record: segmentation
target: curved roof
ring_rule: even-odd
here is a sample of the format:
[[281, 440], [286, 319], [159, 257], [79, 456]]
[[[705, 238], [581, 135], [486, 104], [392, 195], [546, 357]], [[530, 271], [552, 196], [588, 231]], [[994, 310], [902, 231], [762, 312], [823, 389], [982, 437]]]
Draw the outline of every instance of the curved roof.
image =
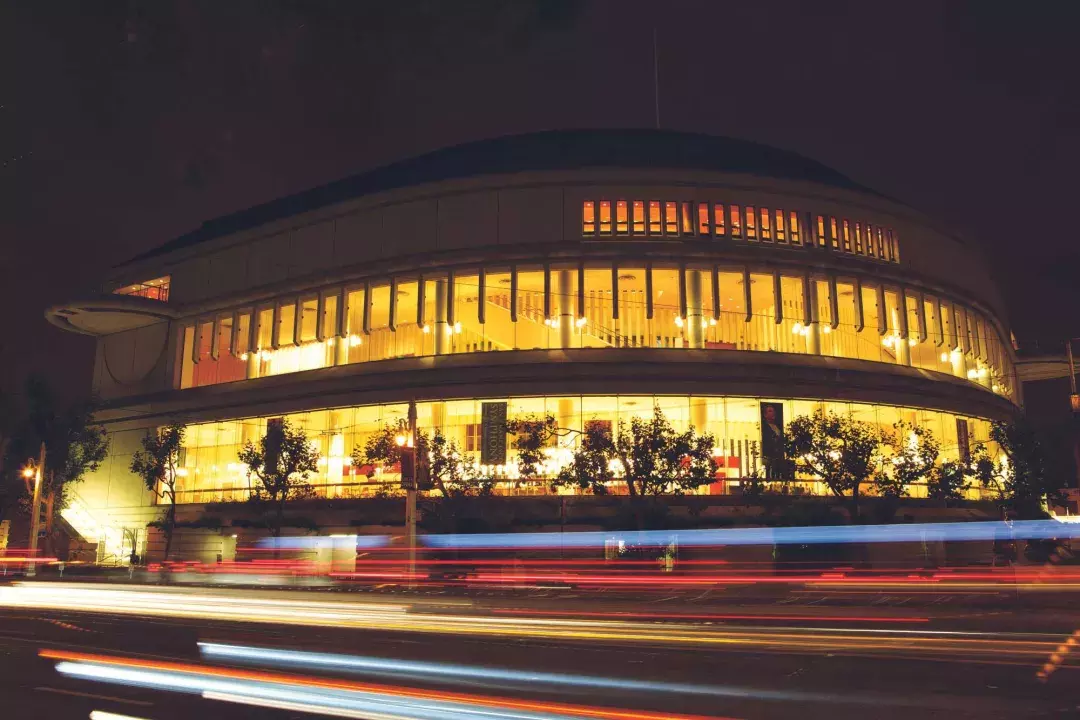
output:
[[128, 261], [142, 260], [307, 211], [373, 193], [425, 183], [483, 175], [592, 168], [636, 168], [700, 170], [746, 174], [809, 182], [876, 194], [829, 167], [795, 153], [752, 142], [717, 136], [652, 129], [594, 129], [547, 131], [488, 139], [445, 148], [387, 165], [206, 222], [196, 229]]

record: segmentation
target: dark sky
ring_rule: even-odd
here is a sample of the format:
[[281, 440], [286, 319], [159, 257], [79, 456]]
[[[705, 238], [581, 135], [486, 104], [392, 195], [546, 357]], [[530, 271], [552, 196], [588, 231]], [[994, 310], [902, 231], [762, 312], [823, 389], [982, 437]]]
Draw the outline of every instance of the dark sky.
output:
[[69, 395], [89, 389], [93, 340], [55, 330], [43, 318], [43, 309], [96, 284], [109, 267], [220, 215], [409, 155], [487, 136], [551, 128], [653, 126], [652, 30], [658, 30], [662, 127], [752, 139], [805, 154], [928, 213], [983, 245], [1009, 302], [1011, 321], [1020, 340], [1050, 340], [1080, 333], [1076, 271], [1080, 233], [1076, 171], [1080, 167], [1079, 2], [792, 2], [699, 0], [564, 2], [560, 0], [277, 2], [268, 0], [37, 2], [0, 2], [0, 308], [0, 386], [11, 387], [30, 369], [41, 369]]

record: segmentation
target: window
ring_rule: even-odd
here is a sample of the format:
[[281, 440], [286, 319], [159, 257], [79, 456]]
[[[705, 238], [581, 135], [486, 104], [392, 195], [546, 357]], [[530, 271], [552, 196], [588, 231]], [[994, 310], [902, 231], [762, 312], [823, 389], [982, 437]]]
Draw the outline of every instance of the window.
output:
[[584, 201], [583, 206], [583, 221], [582, 231], [584, 235], [588, 235], [595, 234], [595, 203], [592, 201]]
[[877, 257], [874, 240], [874, 228], [869, 222], [866, 226], [866, 252], [870, 257], [875, 258]]
[[757, 240], [756, 217], [756, 212], [754, 206], [747, 206], [746, 210], [745, 231], [747, 240], [755, 241]]
[[899, 262], [899, 252], [897, 236], [891, 228], [888, 232], [889, 243], [891, 248], [891, 261], [897, 263]]
[[465, 452], [477, 452], [481, 450], [482, 423], [465, 423]]
[[628, 212], [627, 201], [623, 200], [619, 200], [616, 204], [616, 234], [629, 234]]
[[789, 212], [789, 219], [788, 230], [791, 244], [796, 245], [800, 245], [801, 241], [798, 214], [794, 211]]
[[851, 230], [849, 221], [846, 219], [842, 219], [843, 245], [843, 250], [846, 252], [852, 252], [852, 243], [850, 230]]
[[718, 236], [722, 236], [726, 235], [725, 209], [723, 204], [714, 204], [714, 233]]
[[697, 209], [698, 213], [698, 234], [703, 237], [711, 235], [710, 216], [710, 211], [708, 203], [698, 203]]
[[760, 208], [760, 235], [762, 241], [771, 242], [772, 238], [770, 216], [770, 211], [766, 208]]
[[729, 205], [730, 231], [730, 235], [732, 238], [739, 239], [742, 237], [741, 226], [742, 228], [741, 213], [741, 208], [737, 205]]
[[837, 219], [834, 217], [829, 217], [829, 233], [830, 247], [835, 250], [839, 248], [839, 240]]
[[611, 201], [600, 201], [600, 211], [599, 228], [600, 234], [611, 234], [612, 230]]
[[649, 201], [649, 223], [648, 230], [650, 235], [660, 235], [662, 231], [661, 222], [661, 205], [659, 201]]
[[888, 260], [888, 255], [884, 244], [882, 228], [878, 227], [876, 230], [876, 243], [879, 259]]
[[680, 206], [680, 211], [681, 231], [683, 235], [694, 235], [694, 228], [692, 220], [691, 203], [687, 202], [682, 202]]
[[821, 247], [825, 247], [826, 245], [825, 221], [823, 216], [819, 215], [816, 218], [818, 246]]
[[141, 297], [162, 302], [168, 302], [171, 279], [171, 275], [161, 277], [119, 288], [113, 291], [113, 294]]
[[679, 228], [677, 211], [678, 211], [677, 203], [673, 202], [665, 202], [664, 212], [665, 216], [664, 231], [666, 235], [679, 235]]
[[862, 226], [860, 222], [855, 222], [855, 250], [856, 254], [863, 255], [863, 243]]
[[775, 211], [775, 223], [774, 230], [776, 242], [786, 244], [787, 240], [785, 230], [785, 216], [783, 210], [779, 209]]
[[632, 211], [633, 209], [633, 221], [632, 231], [634, 235], [645, 235], [645, 213], [643, 201], [633, 201]]

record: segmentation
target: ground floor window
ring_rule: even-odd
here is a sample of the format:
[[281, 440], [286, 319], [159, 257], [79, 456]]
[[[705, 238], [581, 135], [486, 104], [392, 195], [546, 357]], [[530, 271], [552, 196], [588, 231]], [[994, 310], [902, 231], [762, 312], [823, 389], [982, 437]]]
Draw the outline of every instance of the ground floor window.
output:
[[[828, 401], [751, 397], [628, 395], [620, 396], [549, 396], [425, 402], [417, 404], [418, 428], [430, 433], [436, 430], [458, 446], [465, 460], [480, 463], [484, 430], [483, 403], [505, 403], [507, 419], [550, 416], [567, 432], [544, 448], [544, 459], [534, 477], [521, 477], [512, 442], [508, 442], [506, 462], [484, 468], [495, 481], [495, 494], [552, 494], [550, 481], [588, 430], [600, 427], [612, 430], [636, 417], [649, 418], [658, 407], [678, 431], [690, 427], [714, 437], [713, 455], [718, 467], [714, 482], [696, 490], [704, 495], [737, 492], [743, 477], [764, 473], [764, 460], [774, 439], [765, 432], [800, 415], [809, 415], [820, 409], [889, 429], [901, 422], [928, 430], [941, 446], [941, 460], [968, 458], [973, 447], [989, 440], [990, 422], [984, 419], [916, 408]], [[292, 424], [303, 429], [320, 453], [319, 471], [310, 481], [319, 497], [369, 497], [396, 491], [401, 475], [394, 469], [358, 466], [352, 461], [353, 450], [386, 427], [404, 420], [409, 409], [404, 403], [318, 410], [284, 416]], [[268, 418], [250, 418], [189, 425], [182, 455], [177, 502], [190, 503], [245, 500], [251, 484], [237, 454], [248, 440], [255, 442], [265, 433]], [[824, 495], [826, 489], [813, 482], [800, 483], [801, 492]], [[926, 487], [911, 487], [907, 493], [914, 497], [926, 496]]]

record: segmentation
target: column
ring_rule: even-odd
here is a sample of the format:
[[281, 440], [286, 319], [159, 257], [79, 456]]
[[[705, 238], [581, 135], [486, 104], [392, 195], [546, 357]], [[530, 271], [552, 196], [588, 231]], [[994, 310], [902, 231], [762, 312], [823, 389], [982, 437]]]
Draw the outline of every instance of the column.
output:
[[699, 436], [707, 432], [708, 416], [708, 402], [706, 398], [700, 397], [690, 397], [690, 422]]
[[449, 347], [450, 339], [449, 334], [453, 330], [448, 324], [448, 284], [446, 279], [437, 279], [435, 283], [435, 314], [434, 331], [435, 335], [434, 342], [436, 355], [447, 354]]
[[575, 331], [574, 316], [575, 311], [573, 293], [573, 271], [568, 269], [558, 270], [557, 318], [560, 348], [567, 348], [572, 347], [572, 338]]
[[707, 321], [703, 313], [702, 282], [702, 270], [689, 269], [686, 273], [687, 335], [690, 348], [703, 348], [705, 337], [705, 325]]
[[821, 355], [821, 330], [819, 314], [819, 300], [817, 283], [812, 277], [808, 276], [804, 278], [805, 295], [807, 306], [803, 316], [809, 317], [808, 330], [806, 338], [808, 355]]

